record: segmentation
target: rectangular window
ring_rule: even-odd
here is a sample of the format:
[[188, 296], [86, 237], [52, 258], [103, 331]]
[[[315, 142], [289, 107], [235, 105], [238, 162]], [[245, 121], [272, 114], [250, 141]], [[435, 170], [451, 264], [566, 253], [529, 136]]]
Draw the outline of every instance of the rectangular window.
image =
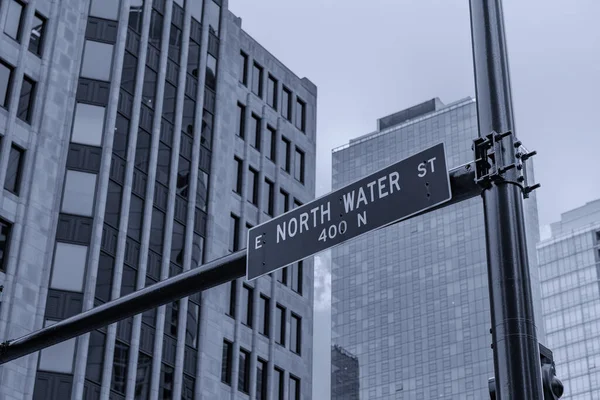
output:
[[273, 108], [273, 109], [277, 110], [277, 98], [278, 82], [273, 76], [269, 74], [268, 76], [267, 99], [267, 104]]
[[64, 188], [62, 207], [63, 212], [77, 215], [88, 216], [92, 216], [94, 200], [96, 180], [97, 176], [93, 174], [70, 170], [67, 170]]
[[280, 208], [282, 213], [289, 211], [289, 194], [282, 189], [280, 189], [279, 198]]
[[303, 132], [307, 131], [306, 130], [306, 103], [299, 98], [298, 97], [296, 104], [296, 122], [295, 124], [297, 128]]
[[125, 390], [127, 378], [128, 356], [129, 346], [117, 340], [115, 344], [113, 364], [112, 369], [111, 389], [121, 394], [125, 394]]
[[274, 369], [274, 375], [273, 380], [274, 378], [273, 393], [273, 400], [284, 400], [284, 371], [276, 366]]
[[237, 157], [234, 157], [234, 180], [233, 191], [241, 195], [242, 194], [243, 165], [243, 161]]
[[33, 24], [30, 37], [29, 47], [29, 51], [41, 57], [43, 46], [44, 38], [46, 23], [46, 19], [40, 14], [36, 12], [33, 19]]
[[104, 81], [110, 81], [111, 70], [112, 68], [113, 45], [90, 40], [85, 40], [85, 42], [81, 72], [81, 76], [87, 78]]
[[236, 295], [236, 281], [234, 280], [229, 283], [228, 303], [226, 306], [226, 314], [234, 318], [235, 318]]
[[7, 35], [17, 41], [21, 40], [20, 39], [21, 29], [23, 13], [25, 6], [21, 1], [15, 0], [10, 0], [8, 3], [8, 9], [4, 31]]
[[152, 9], [151, 16], [149, 34], [149, 38], [148, 40], [150, 44], [157, 48], [160, 48], [160, 44], [162, 39], [163, 25], [163, 16], [156, 11], [157, 10]]
[[135, 84], [137, 69], [137, 64], [138, 60], [136, 56], [125, 50], [122, 70], [121, 83], [121, 87], [127, 91], [131, 94], [134, 94]]
[[285, 346], [285, 339], [286, 335], [285, 322], [286, 316], [285, 318], [286, 311], [285, 307], [284, 307], [279, 304], [276, 305], [275, 326], [275, 342], [280, 345]]
[[289, 385], [288, 400], [300, 400], [300, 379], [290, 374], [289, 381]]
[[176, 105], [177, 92], [175, 86], [167, 82], [165, 82], [164, 90], [163, 95], [163, 111], [162, 116], [171, 122], [174, 122], [175, 115]]
[[302, 321], [301, 317], [293, 313], [291, 315], [290, 338], [290, 350], [297, 354], [301, 354], [301, 339]]
[[240, 60], [239, 81], [245, 86], [247, 86], [248, 66], [248, 55], [246, 54], [242, 51], [240, 51]]
[[256, 389], [256, 395], [255, 400], [266, 400], [268, 391], [267, 378], [267, 362], [259, 358], [257, 361]]
[[292, 94], [290, 90], [285, 87], [283, 87], [282, 92], [282, 100], [281, 113], [283, 117], [289, 121], [291, 121], [292, 115]]
[[302, 296], [303, 282], [303, 261], [300, 261], [292, 265], [291, 284], [291, 289]]
[[250, 352], [244, 349], [240, 348], [239, 357], [239, 365], [238, 386], [238, 390], [244, 393], [248, 394], [250, 385]]
[[8, 258], [7, 257], [9, 248], [10, 240], [10, 235], [12, 227], [12, 224], [1, 219], [0, 220], [0, 271], [6, 272], [7, 263]]
[[99, 259], [97, 277], [96, 281], [95, 296], [96, 300], [98, 300], [102, 302], [106, 302], [110, 300], [111, 293], [112, 289], [112, 283], [114, 267], [114, 258], [110, 256], [105, 253], [101, 252]]
[[182, 40], [182, 31], [175, 25], [171, 24], [169, 39], [169, 48], [168, 55], [171, 59], [177, 63], [179, 63], [179, 59], [180, 55]]
[[296, 180], [304, 184], [305, 182], [305, 153], [297, 147], [295, 149], [295, 161], [294, 176]]
[[260, 151], [261, 137], [261, 118], [254, 114], [252, 114], [251, 119], [251, 123], [249, 135], [250, 135], [249, 140], [250, 145], [259, 151]]
[[209, 28], [209, 32], [217, 36], [219, 35], [220, 25], [220, 19], [221, 9], [220, 5], [213, 0], [208, 2], [207, 6], [207, 14], [206, 18], [208, 22]]
[[[76, 338], [75, 338], [59, 343], [44, 349], [40, 352], [39, 363], [39, 370], [69, 374], [73, 373], [73, 365], [75, 353]], [[56, 323], [58, 321], [45, 320], [45, 326], [47, 327]], [[115, 362], [117, 361], [116, 357], [117, 353], [115, 350]]]
[[239, 103], [237, 103], [238, 108], [237, 117], [237, 124], [236, 126], [238, 127], [237, 131], [237, 135], [241, 138], [243, 139], [245, 135], [244, 133], [245, 129], [245, 114], [246, 108], [243, 104]]
[[290, 173], [291, 169], [291, 142], [286, 138], [282, 136], [281, 139], [281, 145], [280, 154], [281, 168], [286, 172]]
[[233, 351], [233, 344], [225, 339], [223, 345], [222, 359], [221, 374], [221, 378], [222, 382], [230, 386], [232, 382], [232, 373]]
[[250, 286], [243, 285], [242, 290], [242, 297], [241, 301], [242, 309], [241, 322], [248, 327], [252, 327], [253, 311], [253, 288], [249, 287]]
[[159, 398], [164, 399], [172, 399], [174, 380], [174, 368], [169, 366], [164, 363], [161, 363], [160, 379], [159, 388]]
[[21, 94], [20, 92], [17, 114], [18, 118], [25, 122], [30, 123], [33, 109], [33, 102], [35, 95], [36, 82], [30, 78], [24, 75], [21, 90]]
[[259, 178], [259, 173], [251, 167], [249, 169], [248, 190], [247, 197], [249, 202], [255, 205], [259, 204], [258, 203]]
[[269, 336], [270, 318], [270, 300], [266, 295], [261, 294], [259, 298], [259, 325], [258, 327], [259, 333], [268, 337]]
[[199, 311], [199, 306], [191, 302], [188, 302], [188, 307], [186, 323], [186, 327], [185, 344], [194, 348], [195, 350], [197, 347], [198, 333]]
[[156, 92], [157, 80], [157, 73], [151, 69], [147, 66], [146, 66], [144, 75], [142, 91], [142, 96], [143, 104], [151, 108], [154, 108], [154, 101]]
[[86, 371], [86, 378], [97, 383], [101, 383], [106, 335], [99, 331], [95, 330], [90, 333]]
[[216, 78], [217, 68], [217, 61], [215, 57], [209, 54], [207, 56], [207, 63], [205, 75], [205, 82], [206, 86], [216, 91], [216, 83], [217, 76]]
[[4, 187], [6, 190], [16, 195], [19, 195], [20, 189], [21, 178], [23, 163], [24, 150], [20, 148], [13, 143], [11, 147], [9, 155], [9, 159], [6, 171], [6, 175]]
[[263, 74], [263, 68], [259, 65], [256, 63], [253, 64], [252, 90], [254, 94], [261, 98], [263, 97], [263, 88], [262, 84]]
[[[105, 113], [105, 108], [98, 106], [80, 103], [77, 103], [75, 107], [75, 114], [72, 131], [71, 142], [93, 146], [101, 146], [103, 133]], [[116, 146], [113, 144], [113, 151], [117, 152], [121, 151], [123, 152], [118, 154], [125, 158], [127, 145], [119, 136]], [[117, 113], [117, 121], [118, 125], [116, 127], [120, 137], [122, 134], [127, 135], [128, 125], [127, 119], [127, 128], [123, 129], [122, 117]]]
[[128, 228], [128, 236], [138, 241], [141, 241], [141, 236], [142, 222], [144, 210], [144, 203], [143, 199], [137, 196], [132, 194], [130, 201], [129, 217]]
[[286, 267], [282, 268], [277, 272], [277, 281], [283, 284], [283, 285], [287, 285], [288, 277], [288, 268]]
[[265, 199], [266, 203], [265, 207], [265, 211], [268, 215], [273, 216], [274, 214], [274, 183], [268, 179], [265, 178]]
[[266, 134], [267, 136], [264, 143], [266, 147], [264, 152], [267, 158], [276, 163], [276, 151], [277, 149], [276, 144], [276, 140], [277, 136], [276, 129], [268, 125], [267, 126]]
[[8, 109], [10, 97], [10, 90], [9, 90], [12, 85], [12, 77], [14, 68], [8, 64], [1, 60], [0, 61], [0, 106]]
[[239, 250], [239, 217], [231, 213], [230, 218], [230, 238], [229, 251], [233, 252]]
[[58, 242], [56, 244], [55, 253], [51, 277], [50, 287], [54, 289], [76, 292], [82, 292], [83, 288], [86, 263], [88, 248], [84, 246]]
[[138, 362], [137, 365], [135, 389], [136, 398], [143, 399], [148, 399], [149, 397], [152, 375], [152, 357], [149, 356], [141, 352], [139, 352]]

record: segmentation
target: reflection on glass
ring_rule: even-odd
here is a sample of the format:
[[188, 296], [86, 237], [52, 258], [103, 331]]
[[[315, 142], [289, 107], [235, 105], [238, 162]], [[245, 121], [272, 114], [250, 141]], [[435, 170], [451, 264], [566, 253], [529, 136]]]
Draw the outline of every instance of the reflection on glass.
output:
[[212, 89], [216, 89], [216, 80], [217, 62], [216, 58], [209, 54], [208, 55], [207, 59], [206, 76], [206, 80], [205, 84]]
[[6, 64], [0, 60], [0, 106], [7, 108], [9, 100], [9, 86], [12, 81], [12, 74], [13, 68]]
[[209, 32], [217, 36], [219, 36], [220, 19], [221, 7], [212, 0], [208, 0], [208, 8], [207, 13], [208, 11], [207, 19], [209, 26]]
[[211, 148], [212, 139], [213, 117], [207, 110], [203, 110], [203, 119], [202, 124], [201, 141], [202, 145], [209, 149]]
[[138, 358], [136, 378], [135, 387], [135, 399], [149, 399], [151, 381], [152, 361], [152, 357], [140, 352]]
[[130, 28], [131, 28], [139, 34], [141, 34], [142, 23], [143, 11], [144, 0], [131, 0], [130, 7], [128, 24]]
[[45, 26], [46, 20], [42, 16], [35, 12], [30, 36], [29, 51], [37, 55], [41, 55], [42, 53], [43, 39], [45, 31]]
[[160, 48], [160, 43], [162, 38], [163, 26], [163, 17], [156, 10], [152, 10], [150, 25], [149, 37], [148, 42], [153, 45], [157, 48]]
[[23, 9], [23, 5], [19, 2], [14, 0], [8, 0], [8, 9], [4, 31], [7, 35], [14, 39], [18, 41], [20, 39], [21, 21]]

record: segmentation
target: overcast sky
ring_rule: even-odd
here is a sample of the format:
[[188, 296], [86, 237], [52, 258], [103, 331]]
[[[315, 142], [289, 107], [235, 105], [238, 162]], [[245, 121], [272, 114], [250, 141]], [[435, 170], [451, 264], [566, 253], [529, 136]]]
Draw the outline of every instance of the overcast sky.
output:
[[[374, 131], [378, 118], [435, 97], [447, 103], [475, 94], [473, 76], [468, 0], [229, 0], [229, 9], [242, 18], [242, 27], [300, 77], [307, 77], [318, 86], [317, 154], [317, 196], [329, 192], [331, 180], [331, 149], [346, 143], [352, 138]], [[539, 222], [544, 225], [559, 219], [561, 213], [600, 197], [600, 51], [600, 0], [503, 0], [509, 52], [517, 134], [528, 149], [539, 151], [534, 159], [537, 181], [543, 185], [538, 192]], [[313, 399], [329, 399], [329, 280], [326, 257], [321, 257], [316, 268], [315, 365]]]

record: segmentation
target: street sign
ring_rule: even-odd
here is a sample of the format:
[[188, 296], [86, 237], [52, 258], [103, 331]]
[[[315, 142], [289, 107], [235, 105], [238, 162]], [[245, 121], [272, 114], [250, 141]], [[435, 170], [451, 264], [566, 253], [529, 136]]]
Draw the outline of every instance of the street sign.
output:
[[448, 171], [446, 163], [444, 143], [440, 143], [335, 191], [248, 230], [246, 274], [248, 281], [269, 273], [363, 234], [401, 220], [450, 200], [452, 196]]

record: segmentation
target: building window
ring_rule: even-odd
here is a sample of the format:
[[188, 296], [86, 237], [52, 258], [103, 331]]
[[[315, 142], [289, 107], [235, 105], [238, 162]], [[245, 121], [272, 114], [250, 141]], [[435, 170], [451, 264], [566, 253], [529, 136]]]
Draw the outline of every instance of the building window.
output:
[[273, 400], [284, 400], [284, 371], [278, 367], [274, 367], [274, 375], [273, 396]]
[[128, 26], [140, 35], [142, 27], [143, 1], [139, 1], [137, 2], [132, 2], [129, 12], [128, 21]]
[[173, 222], [173, 227], [172, 239], [171, 248], [171, 262], [175, 263], [183, 267], [183, 258], [185, 243], [185, 226], [177, 222]]
[[300, 379], [290, 374], [289, 381], [289, 385], [288, 400], [300, 400]]
[[110, 81], [110, 76], [112, 65], [113, 45], [90, 40], [86, 40], [84, 50], [82, 66], [81, 72], [81, 76], [87, 78], [104, 81]]
[[[62, 342], [41, 350], [39, 361], [39, 370], [41, 370], [69, 374], [73, 373], [73, 364], [75, 353], [75, 349], [76, 337], [67, 341]], [[48, 327], [54, 325], [57, 321], [45, 320], [45, 326]]]
[[[155, 207], [152, 208], [151, 223], [149, 243], [149, 248], [154, 251], [158, 253], [162, 253], [163, 249], [163, 240], [165, 232], [164, 228], [165, 222], [165, 213]], [[143, 210], [141, 212], [143, 215]]]
[[144, 210], [144, 203], [143, 199], [137, 196], [132, 194], [130, 201], [129, 217], [128, 226], [128, 230], [127, 234], [132, 238], [140, 242], [141, 236], [142, 222]]
[[286, 172], [290, 173], [291, 169], [291, 142], [286, 138], [282, 136], [281, 139], [281, 145], [280, 154], [281, 168]]
[[233, 344], [225, 339], [223, 345], [222, 359], [221, 374], [221, 378], [222, 382], [230, 386], [232, 382], [232, 373], [233, 351]]
[[50, 287], [54, 289], [76, 292], [82, 292], [86, 267], [87, 252], [88, 248], [85, 246], [57, 242], [55, 252]]
[[152, 375], [152, 357], [149, 356], [141, 352], [139, 352], [136, 375], [135, 389], [135, 393], [136, 399], [148, 399], [149, 397]]
[[12, 143], [9, 155], [9, 159], [6, 171], [6, 176], [4, 186], [6, 190], [16, 195], [19, 195], [23, 162], [24, 150]]
[[268, 337], [269, 336], [270, 318], [270, 300], [266, 295], [261, 294], [259, 298], [259, 323], [258, 330], [259, 328], [259, 333]]
[[154, 8], [151, 13], [151, 17], [149, 33], [149, 38], [148, 40], [150, 44], [157, 48], [160, 48], [160, 43], [162, 39], [163, 25], [163, 19], [162, 15], [157, 12]]
[[233, 191], [241, 195], [242, 193], [242, 186], [243, 180], [242, 182], [243, 174], [243, 161], [237, 157], [234, 156], [234, 180]]
[[256, 393], [255, 400], [266, 400], [268, 391], [267, 378], [267, 362], [259, 358], [257, 361], [256, 389]]
[[282, 102], [281, 113], [283, 117], [289, 121], [291, 121], [292, 115], [292, 94], [290, 90], [285, 87], [283, 87], [282, 94]]
[[242, 289], [242, 300], [241, 298], [242, 309], [241, 322], [248, 327], [252, 327], [253, 311], [253, 288], [250, 287], [243, 284]]
[[286, 267], [282, 268], [277, 272], [277, 281], [283, 284], [283, 285], [287, 285], [288, 277], [288, 268]]
[[177, 63], [179, 63], [179, 59], [180, 55], [182, 40], [182, 31], [175, 25], [171, 24], [169, 39], [169, 49], [168, 54], [171, 59]]
[[255, 62], [253, 65], [253, 71], [252, 92], [262, 99], [263, 95], [263, 88], [262, 84], [263, 74], [263, 68]]
[[164, 333], [173, 337], [177, 339], [178, 331], [179, 307], [179, 301], [175, 301], [165, 307], [165, 320]]
[[251, 146], [260, 151], [261, 135], [261, 118], [254, 114], [252, 114], [251, 119], [250, 133], [249, 141]]
[[43, 55], [42, 54], [43, 43], [44, 37], [46, 24], [46, 20], [43, 16], [36, 12], [33, 19], [33, 24], [30, 37], [29, 47], [29, 51], [39, 56]]
[[265, 210], [268, 215], [273, 216], [274, 214], [274, 183], [268, 179], [265, 179], [265, 197], [266, 205]]
[[6, 272], [7, 261], [7, 257], [10, 241], [10, 233], [13, 225], [1, 219], [0, 220], [0, 271]]
[[249, 168], [248, 191], [247, 195], [248, 197], [248, 201], [256, 206], [258, 203], [259, 179], [259, 173], [251, 167]]
[[186, 327], [185, 344], [194, 348], [197, 348], [198, 333], [199, 311], [199, 306], [189, 301], [188, 306], [186, 322]]
[[125, 394], [125, 391], [127, 379], [128, 355], [129, 350], [129, 346], [117, 340], [115, 344], [113, 364], [112, 369], [111, 389], [119, 393]]
[[295, 152], [295, 161], [294, 176], [296, 180], [304, 184], [305, 182], [305, 154], [303, 151], [296, 147]]
[[172, 399], [174, 380], [174, 368], [169, 366], [164, 363], [161, 363], [161, 372], [159, 388], [159, 398], [164, 399]]
[[276, 137], [277, 139], [276, 129], [268, 125], [267, 124], [267, 128], [266, 132], [267, 136], [265, 140], [265, 152], [266, 157], [276, 163]]
[[299, 261], [299, 262], [292, 265], [291, 272], [291, 289], [302, 296], [303, 280], [303, 261]]
[[277, 102], [278, 82], [273, 76], [269, 74], [268, 78], [267, 97], [267, 104], [273, 108], [273, 109], [277, 110]]
[[64, 188], [62, 207], [62, 212], [78, 215], [87, 216], [92, 216], [96, 181], [96, 175], [72, 170], [67, 170]]
[[237, 135], [241, 138], [243, 139], [245, 135], [244, 136], [245, 126], [245, 115], [246, 107], [242, 104], [238, 102], [237, 107], [238, 105], [237, 120], [237, 124], [236, 126], [238, 127], [237, 131]]
[[[120, 2], [119, 0], [92, 0], [91, 3], [89, 15], [100, 18], [114, 20], [118, 20], [118, 17]], [[131, 3], [136, 3], [135, 1]]]
[[14, 68], [8, 64], [1, 60], [0, 61], [0, 106], [8, 109], [10, 97], [10, 88], [12, 84], [12, 77]]
[[162, 114], [164, 118], [171, 122], [174, 122], [175, 112], [176, 108], [176, 104], [177, 92], [175, 86], [167, 82], [165, 82], [164, 90], [163, 95], [163, 109]]
[[303, 132], [307, 131], [306, 130], [306, 103], [300, 99], [298, 97], [296, 104], [296, 127]]
[[[188, 50], [187, 68], [187, 72], [198, 79], [199, 58], [200, 56], [200, 45], [196, 42], [190, 38]], [[195, 4], [197, 3], [192, 3]]]
[[238, 386], [238, 390], [242, 392], [247, 394], [249, 393], [250, 375], [250, 352], [244, 349], [240, 348], [239, 357], [239, 367]]
[[290, 339], [290, 350], [295, 353], [301, 355], [301, 339], [302, 321], [301, 317], [293, 313], [291, 314]]
[[142, 91], [143, 104], [151, 108], [155, 107], [154, 106], [154, 101], [156, 92], [157, 80], [157, 73], [151, 69], [147, 65], [145, 69]]
[[6, 34], [18, 42], [20, 40], [21, 28], [23, 13], [25, 6], [21, 1], [13, 0], [9, 0], [8, 5], [8, 9], [4, 31]]
[[229, 250], [232, 252], [239, 250], [239, 217], [231, 213], [230, 218], [230, 239]]
[[122, 70], [121, 83], [121, 87], [131, 94], [134, 94], [136, 76], [137, 70], [137, 66], [138, 60], [136, 56], [125, 50]]
[[219, 36], [220, 20], [221, 7], [213, 0], [213, 1], [206, 0], [208, 1], [207, 14], [206, 18], [208, 22], [209, 26], [209, 32], [215, 35], [215, 36]]
[[216, 89], [216, 78], [217, 66], [217, 62], [216, 58], [209, 54], [208, 54], [207, 58], [207, 62], [205, 78], [205, 82], [206, 86], [214, 90]]
[[234, 280], [229, 283], [229, 292], [227, 297], [228, 299], [228, 303], [226, 306], [226, 314], [234, 318], [235, 318], [236, 296], [237, 291], [236, 290], [236, 281]]
[[246, 54], [242, 51], [240, 51], [240, 68], [239, 72], [240, 74], [239, 81], [245, 86], [247, 86], [248, 64], [248, 55]]
[[[75, 109], [75, 116], [73, 124], [73, 130], [71, 138], [71, 142], [93, 146], [101, 146], [102, 142], [104, 124], [105, 108], [98, 106], [80, 103], [77, 103]], [[124, 149], [120, 149], [117, 145], [116, 151], [125, 150], [124, 155], [126, 154], [126, 143], [123, 143]], [[119, 133], [127, 134], [127, 128], [123, 131], [119, 131]], [[120, 116], [118, 113], [117, 122], [119, 122]]]
[[106, 335], [99, 331], [95, 330], [90, 333], [86, 371], [86, 378], [97, 383], [101, 383], [102, 375], [104, 354]]
[[114, 258], [110, 256], [105, 253], [101, 252], [99, 259], [97, 277], [96, 281], [95, 296], [96, 299], [102, 302], [106, 302], [110, 300], [111, 295], [112, 283], [114, 267]]
[[282, 213], [289, 211], [289, 194], [285, 191], [282, 189], [280, 189], [279, 198], [280, 208], [282, 211]]
[[303, 203], [299, 200], [295, 198], [294, 197], [293, 207], [294, 209], [299, 207], [303, 205]]
[[275, 320], [275, 342], [280, 345], [285, 346], [285, 339], [286, 335], [285, 322], [286, 316], [285, 318], [286, 311], [285, 307], [284, 307], [279, 304], [276, 305]]
[[30, 123], [33, 109], [33, 99], [35, 98], [35, 94], [36, 82], [30, 78], [24, 75], [21, 90], [21, 94], [20, 92], [17, 114], [18, 118], [25, 122]]

